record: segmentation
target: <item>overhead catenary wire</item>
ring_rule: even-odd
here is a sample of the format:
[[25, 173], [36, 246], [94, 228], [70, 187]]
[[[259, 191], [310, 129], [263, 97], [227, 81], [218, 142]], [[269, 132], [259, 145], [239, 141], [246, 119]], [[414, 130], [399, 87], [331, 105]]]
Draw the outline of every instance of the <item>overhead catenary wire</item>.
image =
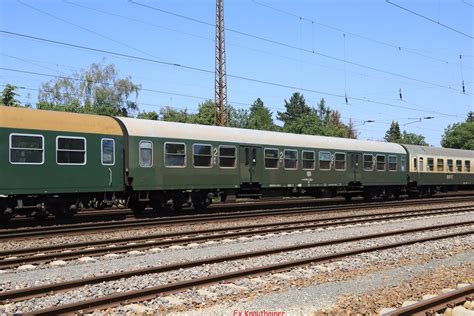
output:
[[147, 56], [155, 58], [162, 61], [166, 61], [165, 60], [154, 55], [146, 52], [126, 43], [122, 42], [110, 37], [96, 31], [72, 22], [67, 20], [45, 11], [38, 8], [32, 5], [26, 3], [20, 0], [17, 0], [18, 3], [31, 9], [39, 13], [47, 16], [51, 18], [73, 26], [89, 33], [93, 34], [110, 41]]
[[[142, 20], [99, 9], [94, 8], [80, 4], [67, 0], [62, 0], [66, 3], [81, 8], [114, 17], [123, 19], [144, 25], [150, 26], [167, 31], [174, 32], [197, 38], [214, 42], [214, 38], [207, 37], [163, 26], [157, 24]], [[255, 46], [250, 47], [239, 44], [233, 43], [230, 41], [226, 43], [227, 45], [242, 48], [247, 50], [281, 58], [297, 62], [333, 70], [344, 72], [344, 69], [339, 68], [327, 65], [319, 64], [300, 58], [298, 59], [286, 56], [254, 47]], [[353, 70], [346, 72], [365, 77], [379, 79], [382, 77], [371, 74], [358, 72]], [[409, 82], [391, 78], [387, 80], [394, 80], [398, 82]], [[313, 48], [312, 52], [314, 53], [314, 26], [313, 29]], [[452, 64], [446, 61], [445, 65], [450, 65]]]
[[[137, 105], [144, 105], [160, 109], [160, 112], [165, 109], [184, 110], [189, 113], [198, 113], [198, 109], [190, 109], [186, 106], [181, 106], [161, 105], [152, 103], [140, 102], [138, 100]], [[341, 116], [341, 118], [348, 120], [352, 120], [354, 123], [363, 122], [373, 123], [377, 124], [384, 125], [390, 124], [393, 120], [399, 120], [410, 119], [408, 118], [401, 118], [389, 120], [383, 121], [385, 120], [364, 119]], [[146, 89], [142, 88], [141, 90], [150, 92], [159, 93], [176, 96], [181, 96], [194, 99], [211, 100], [212, 98], [208, 97], [191, 95], [187, 94], [183, 94], [172, 92], [160, 90], [150, 89]], [[30, 87], [21, 86], [17, 86], [18, 89], [25, 90], [36, 91], [38, 90]], [[431, 129], [416, 126], [412, 126], [412, 128], [429, 131], [439, 132], [439, 131]], [[252, 104], [233, 101], [228, 101], [232, 104], [237, 104], [245, 106], [249, 106]], [[370, 131], [359, 127], [366, 124], [356, 124], [358, 131]], [[280, 111], [285, 109], [273, 107], [266, 107], [272, 110]], [[27, 101], [31, 105], [30, 100], [24, 101], [19, 100], [26, 105]], [[372, 131], [384, 132], [386, 131], [370, 129]], [[68, 78], [75, 81], [80, 79], [74, 78]], [[6, 83], [0, 84], [0, 85], [6, 87]], [[55, 75], [50, 75], [53, 77]]]
[[440, 22], [414, 11], [397, 4], [389, 0], [385, 0], [386, 2], [387, 3], [398, 8], [417, 16], [421, 18], [429, 21], [439, 25], [443, 27], [459, 34], [463, 36], [467, 37], [471, 39], [474, 39], [474, 37], [471, 35]]
[[[71, 77], [60, 76], [51, 74], [23, 70], [7, 68], [0, 67], [0, 70], [4, 70], [9, 71], [29, 74], [54, 78], [62, 78], [77, 81], [81, 81], [82, 79]], [[176, 96], [185, 97], [195, 99], [208, 100], [213, 99], [209, 97], [192, 95], [179, 93], [153, 89], [147, 88], [143, 88], [140, 90], [151, 92], [164, 94]], [[249, 106], [252, 104], [230, 100], [229, 103], [232, 104], [236, 104], [245, 106]], [[446, 115], [442, 113], [438, 113], [438, 115], [450, 116], [454, 116], [459, 117], [456, 115]], [[271, 109], [278, 110], [282, 110], [281, 108], [269, 107]], [[111, 83], [105, 83], [106, 85]]]
[[[11, 35], [23, 38], [45, 42], [58, 45], [96, 52], [129, 59], [152, 63], [189, 70], [210, 74], [214, 74], [214, 71], [206, 69], [184, 65], [178, 63], [174, 63], [156, 60], [149, 58], [142, 57], [101, 49], [59, 41], [47, 39], [15, 32], [7, 31], [0, 29], [0, 33]], [[228, 74], [228, 77], [261, 84], [278, 87], [285, 88], [329, 96], [341, 98], [345, 97], [339, 94], [306, 88], [297, 87], [290, 85], [252, 78], [236, 75]], [[402, 106], [359, 97], [352, 97], [352, 99], [366, 103], [384, 105], [391, 107], [405, 109], [420, 112], [437, 114], [441, 115], [457, 117], [458, 115], [443, 113], [435, 111], [418, 108], [414, 108], [407, 106]]]
[[334, 26], [328, 24], [322, 23], [313, 18], [305, 17], [298, 14], [293, 13], [289, 11], [281, 9], [260, 1], [252, 0], [254, 4], [270, 9], [283, 14], [307, 21], [307, 22], [311, 22], [312, 26], [317, 25], [337, 32], [344, 33], [353, 37], [368, 41], [376, 44], [392, 48], [396, 50], [409, 53], [437, 61], [442, 63], [449, 64], [456, 67], [455, 61], [451, 62], [447, 60], [421, 53], [416, 49], [406, 47], [397, 43], [392, 43], [378, 39], [356, 33]]
[[[400, 74], [390, 71], [348, 60], [345, 61], [341, 58], [322, 53], [317, 51], [313, 52], [312, 50], [307, 49], [290, 44], [275, 40], [226, 27], [225, 30], [229, 32], [266, 42], [285, 47], [313, 54], [329, 59], [359, 67], [401, 78], [426, 84], [437, 86], [437, 87], [451, 90], [455, 90], [461, 93], [461, 91], [444, 85], [415, 78], [406, 75]], [[129, 3], [174, 16], [212, 27], [215, 27], [215, 24], [169, 11], [152, 6], [137, 2], [132, 0], [128, 0]]]

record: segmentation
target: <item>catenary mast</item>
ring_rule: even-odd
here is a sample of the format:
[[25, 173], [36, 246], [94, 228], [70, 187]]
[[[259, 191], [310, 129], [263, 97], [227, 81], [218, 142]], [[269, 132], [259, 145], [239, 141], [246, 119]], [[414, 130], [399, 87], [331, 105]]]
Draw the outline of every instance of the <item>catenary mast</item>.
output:
[[226, 60], [225, 38], [224, 17], [224, 0], [216, 0], [216, 27], [215, 50], [215, 99], [216, 109], [215, 124], [221, 126], [226, 126], [226, 116], [227, 94]]

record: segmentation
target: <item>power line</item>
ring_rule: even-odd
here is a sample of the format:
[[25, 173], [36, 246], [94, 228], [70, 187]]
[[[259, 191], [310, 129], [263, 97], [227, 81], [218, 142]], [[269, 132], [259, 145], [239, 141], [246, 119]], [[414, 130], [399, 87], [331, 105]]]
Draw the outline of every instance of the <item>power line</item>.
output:
[[[145, 25], [172, 32], [178, 33], [197, 38], [210, 41], [214, 43], [216, 41], [212, 38], [203, 36], [159, 25], [146, 21], [141, 20], [118, 14], [109, 12], [104, 10], [94, 8], [66, 0], [63, 0], [65, 3], [79, 7], [88, 10], [101, 13], [102, 14], [123, 19], [137, 23]], [[343, 69], [320, 64], [313, 63], [306, 60], [294, 58], [259, 49], [238, 44], [234, 44], [231, 42], [227, 42], [228, 45], [242, 48], [250, 51], [259, 52], [264, 54], [273, 56], [298, 62], [343, 72], [346, 72]], [[347, 73], [351, 73], [359, 75], [365, 77], [380, 79], [381, 77], [351, 70], [347, 70]], [[399, 82], [409, 82], [393, 79], [388, 80], [395, 80]], [[466, 69], [471, 69], [469, 66], [465, 66]], [[451, 65], [450, 61], [445, 63]], [[314, 51], [314, 42], [313, 44], [313, 53]], [[313, 35], [313, 41], [314, 39], [314, 33]], [[346, 64], [344, 62], [344, 67]], [[453, 89], [452, 91], [457, 91]]]
[[[348, 120], [352, 120], [354, 123], [361, 122], [373, 123], [378, 124], [385, 125], [389, 124], [393, 121], [408, 120], [414, 118], [396, 118], [389, 120], [382, 120], [365, 119], [349, 117], [341, 116], [341, 118]], [[211, 100], [211, 97], [197, 96], [193, 95], [176, 93], [167, 91], [151, 89], [146, 89], [142, 88], [141, 91], [147, 91], [157, 93], [190, 98], [197, 99], [207, 100]], [[182, 110], [186, 110], [192, 113], [197, 113], [197, 110], [189, 109], [186, 107], [180, 107], [168, 105], [162, 105], [142, 102], [138, 102], [138, 105], [145, 105], [162, 109], [168, 108]], [[429, 131], [439, 132], [438, 130], [430, 129], [417, 126], [411, 126], [412, 128]], [[228, 101], [232, 104], [239, 104], [245, 106], [250, 106], [252, 104], [233, 101]], [[30, 87], [18, 86], [17, 89], [25, 90], [38, 91]], [[280, 111], [285, 109], [279, 108], [266, 106], [268, 109]], [[359, 127], [365, 124], [357, 126], [358, 130], [363, 130], [367, 131], [368, 130]], [[80, 79], [68, 77], [68, 79], [75, 80], [80, 80]], [[41, 74], [46, 76], [57, 77], [53, 75]], [[6, 84], [0, 84], [0, 86], [6, 86]], [[386, 132], [384, 131], [377, 130], [381, 132]]]
[[[333, 56], [295, 46], [294, 45], [278, 41], [260, 36], [232, 29], [226, 27], [225, 30], [234, 33], [259, 40], [271, 43], [277, 45], [301, 51], [320, 56], [329, 59], [359, 67], [382, 73], [401, 78], [422, 83], [431, 85], [451, 90], [454, 90], [462, 93], [462, 91], [441, 84], [430, 82], [423, 80], [404, 75], [359, 63], [352, 61], [346, 60]], [[130, 3], [160, 12], [198, 23], [209, 26], [215, 27], [215, 24], [207, 22], [194, 18], [186, 16], [144, 4], [131, 0], [129, 0]]]
[[121, 45], [128, 48], [145, 55], [150, 56], [159, 60], [164, 61], [166, 61], [162, 59], [137, 48], [120, 41], [114, 39], [108, 36], [102, 34], [98, 32], [82, 26], [74, 23], [42, 10], [36, 7], [29, 4], [25, 3], [20, 0], [17, 0], [17, 2], [24, 6], [25, 6], [33, 10], [49, 17], [60, 21], [78, 28], [82, 30], [113, 42]]
[[[79, 45], [68, 43], [61, 41], [52, 40], [8, 31], [0, 30], [0, 33], [16, 36], [33, 40], [41, 41], [54, 44], [102, 53], [125, 58], [175, 67], [210, 74], [214, 74], [213, 70], [210, 70], [168, 62], [162, 61], [121, 53]], [[284, 84], [271, 82], [263, 80], [256, 79], [235, 75], [228, 74], [228, 77], [267, 85], [297, 90], [335, 97], [344, 98], [343, 95], [306, 88], [302, 88]], [[372, 100], [365, 98], [351, 97], [351, 99], [367, 103], [384, 105], [392, 107], [410, 110], [419, 112], [439, 114], [441, 115], [458, 117], [457, 115], [447, 114], [435, 111], [425, 110], [416, 108], [412, 108], [407, 106], [403, 106]], [[6, 68], [0, 68], [1, 70]]]
[[[323, 94], [340, 98], [344, 98], [344, 95], [341, 95], [332, 93], [322, 92], [315, 90], [276, 83], [255, 79], [244, 77], [237, 76], [233, 75], [228, 75], [235, 78], [253, 82], [286, 88], [319, 94]], [[419, 112], [428, 113], [446, 116], [453, 117], [459, 117], [459, 115], [452, 114], [448, 114], [440, 112], [428, 110], [424, 110], [419, 108], [415, 108], [383, 102], [362, 98], [352, 97], [350, 99], [371, 104], [377, 104], [397, 108]], [[43, 76], [52, 77], [56, 78], [56, 77], [74, 80], [80, 80], [80, 79], [55, 75], [23, 70], [10, 68], [0, 67], [0, 70], [36, 75]]]
[[474, 5], [464, 0], [462, 0], [463, 3], [469, 6], [474, 7]]
[[462, 35], [471, 39], [474, 39], [472, 35], [467, 34], [452, 27], [435, 20], [426, 16], [409, 9], [392, 2], [390, 0], [386, 0], [386, 3], [390, 4], [398, 8], [408, 12], [424, 19], [439, 25], [445, 28]]
[[416, 55], [434, 60], [440, 62], [456, 66], [455, 62], [452, 62], [425, 54], [419, 52], [415, 49], [402, 46], [402, 45], [391, 43], [359, 34], [339, 28], [334, 26], [319, 22], [315, 19], [306, 17], [284, 10], [275, 7], [265, 3], [260, 2], [256, 0], [251, 0], [255, 4], [276, 11], [280, 13], [294, 17], [311, 23], [312, 27], [316, 24], [316, 25], [344, 34], [350, 35], [354, 37], [378, 44], [379, 45], [386, 46], [394, 49], [398, 51], [410, 53]]

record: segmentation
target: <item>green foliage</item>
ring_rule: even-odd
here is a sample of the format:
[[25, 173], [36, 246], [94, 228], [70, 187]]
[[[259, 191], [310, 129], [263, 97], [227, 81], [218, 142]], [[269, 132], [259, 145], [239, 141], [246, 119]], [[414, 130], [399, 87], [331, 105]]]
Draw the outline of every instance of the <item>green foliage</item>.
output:
[[319, 103], [316, 109], [307, 105], [303, 95], [294, 92], [289, 102], [285, 100], [286, 112], [278, 112], [278, 118], [284, 122], [283, 131], [290, 133], [316, 135], [352, 138], [357, 138], [357, 132], [352, 122], [348, 126], [341, 121], [341, 116], [338, 111], [334, 111], [327, 107], [324, 98]]
[[296, 92], [290, 97], [289, 101], [284, 100], [286, 110], [287, 111], [283, 112], [277, 111], [277, 119], [281, 121], [285, 124], [292, 123], [297, 120], [306, 115], [310, 115], [315, 112], [311, 107], [307, 105], [303, 95], [297, 92]]
[[17, 87], [13, 85], [9, 84], [6, 84], [5, 87], [2, 92], [2, 98], [1, 96], [0, 106], [20, 107], [21, 105], [19, 101], [15, 98], [20, 95], [16, 92]]
[[204, 125], [215, 125], [216, 117], [216, 106], [214, 102], [210, 100], [208, 100], [198, 105], [198, 113], [195, 114], [190, 118], [189, 122], [192, 123]]
[[114, 116], [126, 116], [138, 110], [137, 102], [130, 99], [135, 96], [135, 101], [138, 96], [141, 86], [133, 83], [130, 77], [124, 78], [119, 78], [118, 72], [113, 64], [104, 65], [94, 63], [87, 69], [73, 74], [69, 77], [63, 77], [46, 82], [41, 85], [38, 98], [40, 106], [39, 108], [64, 111]]
[[189, 113], [188, 115], [186, 108], [185, 110], [180, 110], [174, 109], [168, 106], [160, 110], [161, 120], [165, 121], [174, 122], [186, 123], [190, 122], [191, 117]]
[[142, 112], [137, 115], [137, 118], [140, 119], [155, 120], [159, 120], [159, 115], [158, 113], [154, 111], [149, 111], [151, 112]]
[[452, 148], [472, 150], [474, 149], [474, 112], [470, 111], [468, 114], [466, 121], [461, 123], [457, 123], [450, 125], [446, 128], [442, 137], [441, 144], [443, 147]]
[[409, 133], [405, 131], [404, 130], [399, 140], [395, 142], [402, 144], [410, 144], [415, 145], [428, 146], [428, 144], [425, 140], [425, 137], [420, 134], [410, 133]]
[[386, 133], [384, 139], [387, 142], [397, 142], [400, 140], [401, 136], [401, 132], [399, 124], [397, 121], [392, 121], [391, 125], [389, 129]]
[[420, 134], [410, 133], [406, 131], [401, 132], [399, 124], [397, 121], [392, 121], [391, 125], [389, 129], [386, 133], [384, 139], [386, 142], [390, 142], [402, 144], [420, 145], [424, 146], [428, 146], [428, 142], [427, 144], [424, 136]]
[[251, 106], [249, 111], [248, 120], [246, 127], [250, 129], [265, 130], [270, 130], [268, 131], [276, 130], [277, 128], [273, 120], [272, 113], [269, 109], [265, 107], [264, 103], [259, 97]]

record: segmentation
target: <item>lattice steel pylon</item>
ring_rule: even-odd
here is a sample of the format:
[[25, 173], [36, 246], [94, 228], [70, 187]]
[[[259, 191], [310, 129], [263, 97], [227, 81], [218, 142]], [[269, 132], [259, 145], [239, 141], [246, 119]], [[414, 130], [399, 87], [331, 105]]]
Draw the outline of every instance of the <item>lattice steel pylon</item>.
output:
[[224, 0], [216, 0], [216, 26], [215, 49], [215, 96], [216, 112], [215, 121], [216, 125], [222, 126], [226, 126], [226, 116], [227, 94], [226, 58], [225, 39], [224, 16]]

